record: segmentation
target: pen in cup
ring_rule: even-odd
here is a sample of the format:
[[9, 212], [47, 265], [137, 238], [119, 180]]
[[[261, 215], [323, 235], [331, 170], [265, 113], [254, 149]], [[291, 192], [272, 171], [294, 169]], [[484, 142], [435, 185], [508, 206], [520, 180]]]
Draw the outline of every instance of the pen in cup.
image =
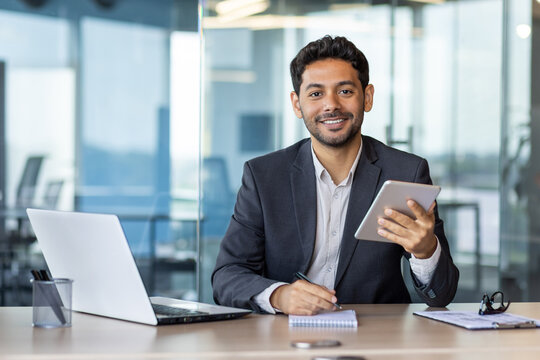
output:
[[61, 324], [66, 324], [66, 320], [64, 314], [62, 310], [63, 303], [59, 293], [52, 279], [47, 270], [31, 270], [31, 273], [35, 281], [51, 282], [51, 284], [43, 284], [43, 286], [36, 285], [37, 289], [41, 290], [43, 296], [57, 317]]
[[[298, 279], [301, 279], [306, 281], [312, 284], [316, 284], [301, 272], [296, 272], [295, 275]], [[336, 308], [341, 310], [342, 308], [342, 306], [341, 305], [337, 303], [333, 303], [333, 304]]]

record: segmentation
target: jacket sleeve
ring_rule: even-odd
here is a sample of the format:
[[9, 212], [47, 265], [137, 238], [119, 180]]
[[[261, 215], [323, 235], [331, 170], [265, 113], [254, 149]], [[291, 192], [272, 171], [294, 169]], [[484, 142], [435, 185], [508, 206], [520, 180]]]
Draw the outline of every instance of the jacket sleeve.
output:
[[249, 308], [261, 313], [262, 309], [253, 300], [253, 296], [258, 294], [276, 281], [264, 278], [265, 250], [265, 239], [263, 217], [257, 186], [252, 170], [247, 162], [243, 170], [242, 185], [239, 191], [233, 215], [226, 233], [221, 243], [214, 270], [211, 278], [213, 290], [214, 299], [217, 304], [235, 307]]
[[[439, 218], [438, 207], [435, 207], [435, 225], [434, 232], [438, 239], [441, 246], [441, 254], [434, 273], [429, 284], [421, 285], [416, 280], [414, 275], [411, 270], [411, 274], [416, 292], [424, 301], [428, 305], [434, 307], [444, 307], [452, 301], [456, 293], [459, 277], [459, 271], [453, 262], [450, 252], [449, 245], [444, 230], [443, 221]], [[429, 173], [429, 169], [426, 161], [423, 158], [418, 168], [416, 182], [432, 184]]]

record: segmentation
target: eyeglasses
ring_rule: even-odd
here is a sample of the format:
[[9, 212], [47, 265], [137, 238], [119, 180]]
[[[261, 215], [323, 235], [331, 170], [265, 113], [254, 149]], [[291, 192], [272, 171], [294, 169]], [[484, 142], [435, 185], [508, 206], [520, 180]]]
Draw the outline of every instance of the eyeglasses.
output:
[[483, 295], [482, 300], [480, 304], [479, 315], [488, 315], [502, 313], [506, 311], [510, 304], [510, 300], [504, 305], [504, 294], [500, 291], [498, 291], [489, 296], [486, 294]]

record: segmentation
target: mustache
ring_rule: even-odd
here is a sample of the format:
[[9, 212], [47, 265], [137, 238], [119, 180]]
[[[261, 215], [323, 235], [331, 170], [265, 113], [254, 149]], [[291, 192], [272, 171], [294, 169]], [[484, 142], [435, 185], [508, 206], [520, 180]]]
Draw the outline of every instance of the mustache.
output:
[[317, 115], [314, 120], [318, 122], [325, 121], [326, 119], [333, 118], [341, 117], [342, 118], [352, 118], [353, 114], [349, 112], [346, 112], [336, 111], [332, 113], [326, 113]]

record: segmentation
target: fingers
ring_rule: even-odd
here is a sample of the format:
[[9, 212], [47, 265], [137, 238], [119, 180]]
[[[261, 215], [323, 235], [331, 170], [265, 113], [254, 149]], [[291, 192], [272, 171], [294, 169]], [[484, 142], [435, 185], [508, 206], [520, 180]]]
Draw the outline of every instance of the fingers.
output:
[[436, 205], [436, 201], [433, 201], [433, 202], [430, 206], [427, 212], [429, 214], [433, 213], [434, 211], [434, 209]]
[[383, 218], [379, 218], [379, 224], [394, 233], [403, 236], [407, 235], [405, 230], [418, 231], [422, 228], [431, 228], [434, 224], [434, 215], [433, 211], [436, 203], [434, 201], [426, 212], [419, 204], [412, 200], [408, 200], [407, 204], [415, 216], [415, 219], [392, 209], [385, 209], [384, 214], [389, 218], [387, 219]]
[[426, 212], [422, 206], [421, 206], [416, 202], [413, 200], [409, 199], [407, 202], [407, 206], [413, 211], [413, 213], [417, 219], [422, 219], [428, 217], [434, 216], [433, 212], [436, 205], [436, 203], [434, 200]]
[[329, 290], [324, 287], [307, 282], [303, 280], [299, 280], [294, 283], [277, 288], [271, 296], [270, 301], [272, 305], [287, 314], [306, 315], [312, 315], [326, 310], [333, 311], [334, 307], [333, 303], [337, 302], [334, 290]]
[[326, 310], [334, 310], [334, 305], [337, 301], [334, 290], [329, 290], [326, 288], [318, 285], [312, 284], [304, 280], [299, 280], [292, 284], [295, 292], [291, 298], [297, 304], [301, 305], [301, 312], [305, 312], [305, 314], [310, 315]]
[[426, 212], [419, 204], [412, 200], [408, 200], [407, 204], [413, 213], [415, 218], [413, 218], [392, 209], [386, 209], [384, 213], [387, 218], [379, 218], [378, 222], [381, 227], [378, 230], [379, 235], [404, 247], [405, 250], [420, 258], [425, 258], [431, 256], [432, 252], [436, 247], [437, 240], [434, 235], [434, 226], [435, 220], [434, 213], [435, 201]]

